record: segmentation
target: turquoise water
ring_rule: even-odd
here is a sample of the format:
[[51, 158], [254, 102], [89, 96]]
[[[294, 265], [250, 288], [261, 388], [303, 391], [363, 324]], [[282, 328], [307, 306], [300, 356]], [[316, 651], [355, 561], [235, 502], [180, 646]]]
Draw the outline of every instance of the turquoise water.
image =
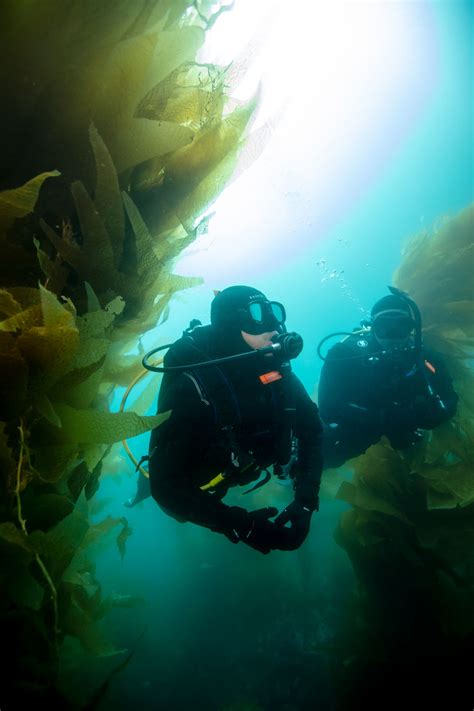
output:
[[[333, 542], [333, 532], [345, 505], [325, 493], [306, 544], [295, 553], [274, 552], [267, 557], [190, 524], [179, 524], [164, 515], [151, 498], [129, 512], [121, 505], [135, 487], [132, 466], [124, 456], [117, 475], [103, 477], [98, 498], [111, 498], [105, 513], [126, 517], [133, 530], [123, 562], [114, 544], [97, 556], [97, 572], [105, 593], [142, 597], [142, 603], [132, 610], [117, 609], [107, 617], [107, 630], [118, 648], [137, 649], [128, 666], [113, 679], [101, 708], [127, 709], [135, 705], [151, 709], [243, 709], [245, 702], [261, 709], [335, 709], [334, 683], [324, 648], [334, 640], [340, 627], [350, 616], [355, 581], [347, 555]], [[302, 333], [306, 346], [293, 368], [311, 394], [315, 392], [321, 364], [316, 357], [317, 342], [328, 333], [356, 326], [375, 300], [383, 296], [401, 257], [404, 242], [422, 229], [431, 229], [469, 204], [473, 197], [473, 53], [473, 3], [448, 1], [435, 3], [406, 3], [428, 12], [434, 45], [429, 48], [434, 73], [425, 77], [429, 86], [419, 111], [409, 115], [396, 143], [357, 193], [330, 214], [323, 229], [308, 204], [306, 215], [288, 213], [288, 223], [279, 227], [298, 247], [282, 250], [282, 264], [272, 258], [270, 270], [263, 264], [250, 272], [252, 284], [286, 305], [289, 328]], [[172, 310], [166, 335], [175, 339], [194, 316], [206, 323], [214, 284], [210, 278], [204, 285], [180, 297]], [[273, 482], [246, 500], [249, 509], [270, 503], [283, 507], [291, 497], [288, 489]], [[131, 442], [137, 457], [147, 449], [146, 437]], [[241, 283], [246, 275], [240, 267], [235, 274], [235, 281]], [[86, 679], [91, 691], [95, 682], [94, 669]], [[272, 244], [272, 235], [258, 235]], [[151, 347], [153, 337], [148, 335], [145, 343]], [[149, 387], [157, 388], [158, 382], [151, 379]], [[233, 499], [242, 505], [238, 492]]]

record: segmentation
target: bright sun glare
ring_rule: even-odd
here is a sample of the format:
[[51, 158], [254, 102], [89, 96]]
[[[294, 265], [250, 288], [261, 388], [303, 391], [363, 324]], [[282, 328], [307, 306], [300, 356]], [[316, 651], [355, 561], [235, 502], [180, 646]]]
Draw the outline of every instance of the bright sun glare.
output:
[[250, 263], [257, 269], [275, 267], [264, 256], [270, 251], [296, 254], [313, 242], [321, 239], [335, 217], [335, 213], [373, 180], [402, 137], [407, 124], [422, 104], [430, 69], [426, 64], [433, 39], [423, 3], [373, 1], [301, 0], [236, 0], [234, 8], [221, 16], [209, 34], [200, 60], [226, 65], [235, 62], [230, 95], [240, 100], [248, 99], [261, 83], [262, 96], [254, 128], [267, 124], [269, 139], [263, 154], [226, 189], [211, 209], [215, 214], [210, 223], [209, 233], [180, 259], [177, 271], [186, 274], [198, 274], [223, 284], [231, 280], [238, 280], [243, 270], [248, 281]]

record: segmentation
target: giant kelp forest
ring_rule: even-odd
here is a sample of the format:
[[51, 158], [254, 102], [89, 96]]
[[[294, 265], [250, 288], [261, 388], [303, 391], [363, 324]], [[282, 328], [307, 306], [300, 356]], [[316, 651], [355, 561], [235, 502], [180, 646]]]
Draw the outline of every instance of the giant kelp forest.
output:
[[163, 417], [141, 417], [132, 412], [111, 413], [110, 404], [115, 385], [127, 384], [141, 369], [138, 344], [140, 335], [167, 318], [170, 299], [175, 293], [200, 282], [172, 275], [172, 260], [207, 227], [203, 213], [232, 177], [257, 101], [240, 104], [229, 94], [242, 69], [237, 60], [229, 68], [198, 64], [196, 56], [208, 29], [230, 5], [184, 0], [27, 1], [2, 2], [0, 83], [2, 88], [0, 218], [0, 454], [2, 474], [0, 542], [2, 553], [0, 619], [7, 658], [2, 667], [1, 708], [13, 708], [29, 699], [66, 704], [57, 691], [58, 661], [65, 638], [76, 637], [91, 655], [113, 654], [113, 647], [99, 632], [98, 622], [113, 604], [132, 605], [130, 599], [104, 599], [86, 550], [96, 540], [112, 534], [123, 557], [131, 531], [124, 517], [91, 525], [89, 514], [104, 463], [113, 443], [154, 428]]
[[[75, 638], [90, 655], [113, 657], [115, 650], [101, 632], [100, 622], [113, 605], [132, 606], [132, 598], [103, 596], [89, 551], [97, 541], [111, 539], [123, 557], [131, 530], [125, 517], [91, 523], [95, 493], [113, 443], [155, 428], [161, 418], [110, 411], [114, 387], [127, 385], [141, 370], [139, 337], [167, 318], [173, 295], [200, 282], [173, 275], [173, 261], [206, 227], [205, 211], [232, 177], [247, 145], [256, 156], [265, 132], [250, 132], [257, 99], [242, 104], [232, 98], [232, 89], [246, 65], [240, 58], [227, 67], [198, 64], [197, 55], [208, 29], [231, 4], [192, 0], [4, 0], [1, 7], [0, 258], [0, 547], [2, 555], [0, 619], [6, 657], [2, 663], [1, 708], [17, 708], [30, 699], [66, 709], [74, 703], [61, 695], [58, 672], [66, 641]], [[460, 398], [457, 415], [408, 453], [396, 453], [383, 441], [352, 463], [353, 476], [342, 484], [338, 496], [350, 504], [334, 535], [354, 565], [358, 583], [350, 625], [327, 653], [333, 659], [341, 709], [400, 707], [414, 684], [417, 701], [466, 692], [473, 649], [474, 600], [474, 436], [472, 238], [472, 206], [434, 231], [410, 239], [393, 282], [416, 300], [423, 314], [425, 342], [443, 354]], [[110, 678], [104, 677], [104, 686], [91, 691], [90, 706], [98, 704]], [[112, 673], [119, 672], [130, 656], [120, 654]]]

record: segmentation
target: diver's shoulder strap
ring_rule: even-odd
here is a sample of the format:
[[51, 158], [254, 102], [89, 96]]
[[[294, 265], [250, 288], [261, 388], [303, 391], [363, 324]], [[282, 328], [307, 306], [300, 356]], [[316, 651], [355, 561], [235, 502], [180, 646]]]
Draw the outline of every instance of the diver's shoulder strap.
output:
[[232, 384], [221, 369], [217, 366], [186, 371], [185, 376], [189, 378], [193, 383], [202, 402], [212, 407], [216, 424], [225, 429], [234, 427], [241, 422], [241, 413], [236, 393]]
[[192, 369], [193, 363], [198, 363], [212, 359], [212, 326], [198, 326], [187, 332], [171, 346], [165, 358], [165, 366], [180, 365], [190, 365], [189, 369], [181, 373], [192, 382], [202, 402], [213, 408], [215, 423], [224, 428], [233, 427], [241, 421], [240, 407], [233, 385], [219, 366]]

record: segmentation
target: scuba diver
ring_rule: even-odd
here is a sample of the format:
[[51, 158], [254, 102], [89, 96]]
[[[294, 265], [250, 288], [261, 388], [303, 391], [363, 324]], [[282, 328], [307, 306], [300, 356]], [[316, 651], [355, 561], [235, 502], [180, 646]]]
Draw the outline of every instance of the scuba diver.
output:
[[348, 459], [361, 455], [382, 436], [386, 436], [393, 448], [402, 450], [411, 446], [422, 439], [424, 430], [431, 430], [455, 415], [458, 398], [446, 368], [438, 354], [424, 347], [422, 341], [421, 315], [416, 303], [404, 292], [394, 287], [388, 287], [391, 293], [377, 301], [371, 310], [371, 321], [362, 323], [362, 328], [350, 334], [332, 334], [321, 341], [318, 348], [320, 358], [322, 343], [335, 335], [347, 335], [345, 339], [333, 346], [325, 357], [320, 379], [318, 394], [319, 411], [324, 424], [323, 452], [325, 468], [341, 466]]
[[[300, 335], [285, 331], [286, 314], [282, 304], [268, 300], [259, 290], [246, 286], [231, 286], [217, 293], [211, 304], [211, 325], [203, 326], [194, 320], [181, 338], [171, 345], [164, 359], [164, 369], [149, 365], [149, 358], [160, 349], [155, 349], [145, 356], [142, 363], [149, 369], [164, 373], [158, 400], [158, 413], [171, 412], [169, 418], [151, 432], [148, 459], [149, 481], [141, 474], [136, 497], [127, 505], [134, 505], [150, 493], [165, 512], [179, 521], [189, 521], [225, 535], [234, 543], [241, 542], [265, 554], [274, 549], [291, 550], [298, 548], [307, 537], [313, 512], [317, 510], [322, 464], [320, 437], [322, 430], [317, 407], [291, 369], [290, 360], [301, 352], [303, 344]], [[288, 463], [296, 447], [292, 469], [294, 500], [273, 520], [279, 511], [272, 506], [250, 511], [243, 507], [226, 505], [222, 500], [230, 487], [254, 485], [243, 493], [256, 489], [270, 479], [269, 467], [275, 465], [276, 475]]]

